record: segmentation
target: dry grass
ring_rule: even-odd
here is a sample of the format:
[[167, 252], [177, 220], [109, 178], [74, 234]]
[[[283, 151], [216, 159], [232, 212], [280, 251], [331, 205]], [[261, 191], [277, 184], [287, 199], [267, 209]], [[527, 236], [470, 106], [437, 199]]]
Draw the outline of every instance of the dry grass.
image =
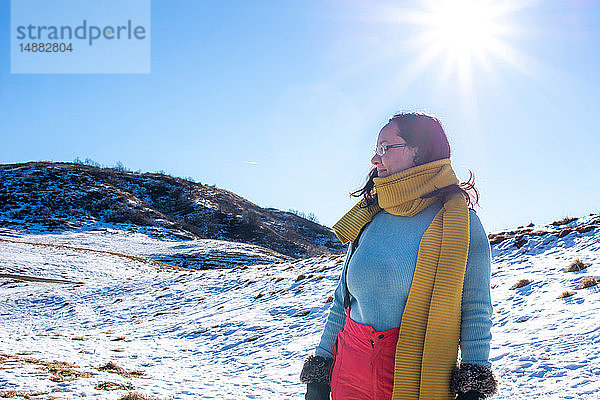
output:
[[106, 364], [102, 366], [98, 367], [98, 370], [118, 374], [126, 378], [134, 377], [138, 377], [144, 375], [144, 371], [138, 370], [128, 371], [121, 367], [115, 364], [115, 363], [111, 361]]
[[573, 291], [564, 291], [558, 296], [559, 300], [561, 298], [565, 298], [573, 296], [576, 293]]
[[521, 279], [514, 285], [510, 288], [512, 290], [526, 286], [530, 284], [531, 282], [530, 280], [526, 279]]
[[310, 312], [310, 310], [304, 310], [299, 312], [292, 316], [295, 317], [303, 317], [309, 314]]
[[95, 386], [95, 389], [100, 390], [112, 391], [115, 390], [133, 390], [134, 386], [128, 383], [122, 384], [113, 382], [105, 381], [106, 382], [102, 382]]
[[66, 362], [56, 361], [51, 362], [32, 358], [22, 358], [10, 355], [2, 354], [0, 357], [0, 363], [14, 361], [31, 364], [38, 365], [40, 369], [42, 369], [48, 372], [53, 376], [49, 379], [55, 382], [59, 382], [72, 381], [79, 378], [87, 378], [92, 377], [92, 374], [88, 372], [83, 372], [76, 370], [77, 366]]
[[158, 400], [157, 398], [153, 397], [137, 392], [130, 392], [125, 395], [119, 398], [118, 400]]
[[571, 272], [580, 271], [585, 269], [589, 266], [588, 264], [584, 264], [580, 259], [575, 259], [574, 261], [570, 263], [568, 267], [563, 271], [567, 272]]
[[[22, 398], [28, 400], [42, 400], [37, 396], [41, 396], [49, 394], [49, 392], [24, 392], [9, 391], [0, 393], [0, 398]], [[48, 400], [57, 399], [56, 397], [51, 396], [49, 397], [45, 397], [44, 400]]]
[[594, 286], [598, 284], [598, 282], [595, 277], [586, 277], [581, 280], [578, 288], [581, 289], [582, 289]]

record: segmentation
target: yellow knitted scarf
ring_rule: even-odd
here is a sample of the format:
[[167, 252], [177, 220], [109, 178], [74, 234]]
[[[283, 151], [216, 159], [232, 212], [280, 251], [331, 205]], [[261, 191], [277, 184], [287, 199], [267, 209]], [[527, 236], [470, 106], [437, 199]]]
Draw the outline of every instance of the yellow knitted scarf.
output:
[[[450, 392], [449, 385], [451, 371], [457, 360], [461, 313], [462, 289], [469, 245], [469, 213], [464, 197], [459, 193], [450, 196], [425, 232], [419, 246], [415, 272], [403, 315], [396, 347], [393, 400], [448, 400], [454, 398]], [[363, 226], [367, 224], [375, 214], [383, 209], [394, 215], [413, 216], [434, 203], [436, 198], [420, 198], [425, 194], [459, 182], [447, 158], [411, 168], [384, 178], [374, 178], [378, 204], [363, 208], [358, 204], [345, 214], [332, 228], [343, 243], [356, 240]]]

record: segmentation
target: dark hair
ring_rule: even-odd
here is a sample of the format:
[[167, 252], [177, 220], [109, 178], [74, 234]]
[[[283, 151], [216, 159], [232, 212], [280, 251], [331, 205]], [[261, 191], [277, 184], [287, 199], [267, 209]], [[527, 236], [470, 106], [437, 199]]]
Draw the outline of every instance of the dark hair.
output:
[[[438, 118], [429, 114], [418, 112], [405, 112], [396, 114], [390, 118], [388, 123], [394, 123], [398, 129], [397, 134], [404, 139], [409, 146], [418, 148], [413, 161], [415, 166], [443, 159], [450, 158], [450, 146], [446, 135]], [[444, 203], [450, 194], [460, 193], [464, 196], [469, 209], [478, 204], [479, 194], [476, 188], [473, 173], [469, 170], [470, 175], [468, 180], [459, 184], [455, 184], [438, 189], [424, 196], [426, 198], [435, 196]], [[349, 194], [354, 197], [363, 197], [365, 207], [377, 203], [377, 198], [373, 178], [378, 177], [377, 168], [375, 167], [368, 173], [365, 185], [361, 188]]]

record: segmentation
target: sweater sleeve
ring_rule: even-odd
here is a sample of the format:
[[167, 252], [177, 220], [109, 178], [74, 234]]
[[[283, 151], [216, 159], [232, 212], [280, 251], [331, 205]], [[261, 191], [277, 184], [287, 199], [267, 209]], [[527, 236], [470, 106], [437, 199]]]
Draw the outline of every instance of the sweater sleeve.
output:
[[460, 344], [462, 363], [469, 363], [480, 364], [491, 366], [489, 358], [491, 335], [491, 325], [492, 310], [490, 283], [491, 271], [491, 254], [489, 241], [482, 225], [475, 212], [470, 210], [470, 242], [463, 289]]
[[333, 358], [335, 341], [340, 330], [344, 327], [346, 316], [344, 306], [344, 298], [346, 289], [344, 277], [353, 248], [353, 243], [350, 242], [341, 275], [336, 289], [334, 293], [334, 299], [330, 308], [326, 323], [322, 333], [320, 343], [316, 349], [315, 354], [320, 356]]

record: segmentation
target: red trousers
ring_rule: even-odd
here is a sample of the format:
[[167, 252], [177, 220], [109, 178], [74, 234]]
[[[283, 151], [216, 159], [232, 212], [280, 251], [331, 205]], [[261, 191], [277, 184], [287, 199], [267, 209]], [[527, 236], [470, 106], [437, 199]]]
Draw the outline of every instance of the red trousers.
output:
[[346, 318], [344, 327], [338, 334], [335, 346], [334, 361], [331, 378], [331, 391], [333, 400], [386, 400], [391, 399], [393, 389], [395, 354], [399, 328], [383, 331], [376, 331], [371, 326], [358, 324], [349, 317], [349, 312], [346, 308]]

